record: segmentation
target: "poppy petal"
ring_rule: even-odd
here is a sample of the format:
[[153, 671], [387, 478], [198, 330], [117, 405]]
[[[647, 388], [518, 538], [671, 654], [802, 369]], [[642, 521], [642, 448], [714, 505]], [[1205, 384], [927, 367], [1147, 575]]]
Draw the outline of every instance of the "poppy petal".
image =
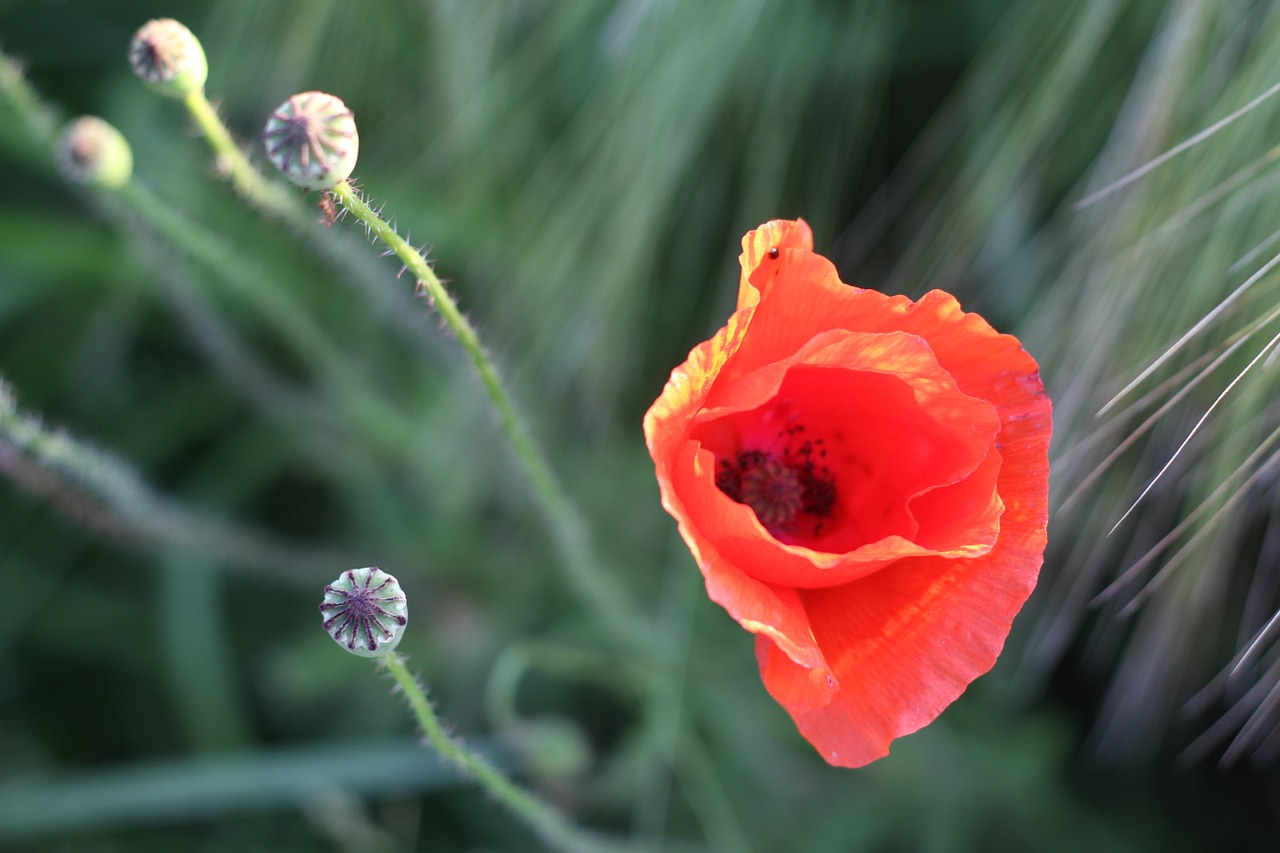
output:
[[[726, 500], [711, 508], [696, 502], [708, 492], [692, 491], [693, 506], [686, 504], [677, 496], [673, 501], [684, 510], [677, 515], [679, 530], [704, 575], [709, 597], [725, 608], [731, 616], [750, 632], [771, 636], [797, 664], [824, 672], [830, 670], [813, 636], [797, 589], [771, 585], [752, 577], [721, 554], [718, 544], [695, 528], [690, 519], [697, 518], [699, 522], [714, 528], [717, 522], [716, 512], [731, 511], [742, 506]], [[702, 479], [710, 479], [714, 463], [709, 453], [691, 444], [682, 451], [677, 468], [686, 468]]]
[[[1002, 463], [997, 489], [1006, 504], [1000, 538], [991, 553], [970, 560], [910, 559], [848, 585], [801, 593], [815, 636], [840, 687], [828, 704], [787, 707], [802, 734], [833, 764], [858, 767], [887, 754], [890, 741], [927, 725], [973, 681], [993, 666], [1016, 615], [1034, 587], [1047, 539], [1047, 453], [1049, 441], [1050, 402], [1030, 373], [1023, 373], [1024, 380], [1011, 383], [1024, 393], [1003, 395], [1003, 429], [998, 439]], [[771, 677], [761, 665], [762, 675], [780, 683], [798, 683], [804, 674], [784, 672], [787, 661], [770, 659]], [[1034, 362], [1026, 354], [1021, 367], [1034, 369]]]
[[[644, 431], [651, 456], [655, 462], [663, 507], [678, 521], [679, 532], [691, 550], [705, 578], [709, 596], [748, 630], [773, 637], [792, 659], [808, 669], [827, 672], [825, 661], [815, 642], [797, 592], [793, 589], [776, 589], [750, 577], [720, 556], [717, 548], [693, 529], [688, 519], [693, 517], [681, 495], [691, 490], [677, 488], [678, 481], [690, 476], [712, 480], [710, 455], [687, 440], [693, 415], [701, 406], [721, 366], [739, 344], [752, 316], [750, 308], [732, 315], [727, 325], [711, 339], [694, 348], [685, 363], [674, 369], [662, 393], [645, 415]], [[714, 525], [714, 514], [696, 513]]]
[[780, 256], [783, 252], [794, 249], [801, 255], [812, 255], [813, 242], [811, 230], [803, 220], [774, 220], [746, 234], [742, 242], [743, 251], [739, 258], [742, 271], [737, 308], [752, 307], [757, 303], [761, 292], [771, 286], [773, 278], [768, 274], [771, 268], [775, 273], [780, 267], [771, 265], [765, 268], [765, 275], [754, 275], [755, 271], [770, 258], [771, 253]]
[[[994, 494], [998, 458], [989, 453], [999, 423], [991, 404], [961, 394], [919, 337], [890, 333], [871, 336], [839, 330], [817, 335], [793, 357], [757, 371], [708, 395], [707, 406], [694, 419], [693, 439], [723, 456], [738, 452], [738, 432], [749, 430], [754, 408], [778, 397], [789, 371], [801, 366], [805, 371], [845, 364], [827, 388], [826, 371], [818, 375], [819, 394], [798, 387], [798, 397], [822, 397], [807, 408], [810, 416], [850, 432], [851, 453], [863, 454], [842, 486], [852, 515], [867, 515], [896, 492], [898, 522], [877, 535], [862, 538], [859, 531], [825, 533], [811, 541], [781, 541], [764, 528], [750, 507], [731, 501], [715, 486], [713, 462], [705, 459], [698, 472], [687, 466], [676, 466], [676, 491], [681, 494], [694, 535], [714, 533], [719, 549], [729, 562], [766, 583], [803, 587], [828, 586], [858, 578], [908, 555], [974, 556], [987, 551], [996, 538], [1002, 506]], [[887, 379], [899, 386], [906, 399], [887, 404], [860, 377]], [[962, 504], [972, 511], [960, 527], [943, 510]], [[853, 497], [861, 490], [875, 503], [854, 504]], [[865, 473], [884, 463], [888, 473], [873, 477]], [[966, 482], [963, 492], [933, 491]], [[831, 444], [830, 462], [845, 451]], [[916, 515], [927, 522], [922, 541]], [[971, 476], [985, 461], [986, 467], [977, 478]], [[743, 420], [749, 425], [735, 430], [735, 421]], [[875, 486], [858, 483], [863, 476]]]
[[827, 706], [840, 688], [838, 681], [830, 671], [810, 669], [799, 664], [775, 642], [771, 635], [762, 632], [756, 634], [756, 654], [764, 685], [772, 698], [794, 715], [807, 713]]

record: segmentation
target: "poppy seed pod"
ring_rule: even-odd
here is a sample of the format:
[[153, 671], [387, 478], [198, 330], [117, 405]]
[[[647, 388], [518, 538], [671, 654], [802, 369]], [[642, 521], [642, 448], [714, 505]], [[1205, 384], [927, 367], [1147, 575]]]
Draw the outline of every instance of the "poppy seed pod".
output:
[[324, 620], [324, 628], [339, 644], [354, 654], [364, 657], [374, 657], [390, 653], [399, 642], [407, 622], [407, 599], [394, 576], [387, 574], [376, 566], [346, 571], [325, 589], [324, 598], [319, 608]]
[[129, 49], [130, 63], [135, 73], [154, 90], [171, 97], [180, 98], [202, 90], [207, 78], [208, 69], [206, 57], [199, 40], [181, 23], [172, 19], [156, 19], [147, 23], [136, 32]]
[[131, 149], [127, 141], [112, 125], [97, 117], [86, 116], [77, 119], [68, 125], [59, 138], [57, 146], [57, 158], [60, 170], [69, 181], [105, 189], [119, 189], [130, 181], [132, 166]]
[[293, 95], [271, 114], [264, 129], [263, 140], [269, 160], [293, 183], [305, 189], [316, 190], [329, 189], [350, 176], [358, 157], [359, 139], [353, 113], [340, 98], [321, 92], [312, 91]]

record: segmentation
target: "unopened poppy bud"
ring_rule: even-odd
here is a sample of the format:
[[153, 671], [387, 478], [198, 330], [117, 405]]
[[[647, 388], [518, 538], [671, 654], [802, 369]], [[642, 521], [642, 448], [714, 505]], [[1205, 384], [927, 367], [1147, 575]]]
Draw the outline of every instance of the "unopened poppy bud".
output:
[[60, 168], [66, 178], [73, 182], [112, 190], [121, 188], [130, 181], [132, 166], [131, 148], [123, 136], [111, 125], [97, 117], [85, 116], [75, 120], [66, 127], [57, 143], [57, 157]]
[[365, 657], [374, 657], [390, 653], [399, 642], [407, 622], [407, 599], [395, 578], [376, 567], [347, 570], [325, 589], [324, 599], [320, 605], [325, 630], [341, 645], [354, 654]]
[[203, 89], [208, 71], [206, 56], [198, 39], [181, 23], [172, 19], [156, 19], [147, 23], [136, 32], [129, 49], [130, 63], [135, 73], [154, 90], [172, 97], [181, 98]]
[[263, 140], [269, 160], [294, 184], [310, 190], [329, 189], [350, 176], [358, 156], [359, 140], [353, 113], [339, 98], [320, 92], [312, 91], [293, 95], [272, 113], [263, 131]]

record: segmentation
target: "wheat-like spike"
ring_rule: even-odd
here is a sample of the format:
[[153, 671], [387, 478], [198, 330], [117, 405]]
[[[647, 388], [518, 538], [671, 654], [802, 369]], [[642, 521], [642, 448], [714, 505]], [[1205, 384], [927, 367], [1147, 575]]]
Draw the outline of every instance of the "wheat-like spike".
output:
[[1110, 535], [1128, 518], [1145, 497], [1175, 462], [1182, 452], [1222, 401], [1251, 370], [1261, 360], [1280, 342], [1280, 334], [1276, 334], [1223, 390], [1196, 423], [1183, 441], [1156, 475], [1111, 529], [1107, 534]]
[[1073, 204], [1072, 209], [1076, 211], [1082, 210], [1114, 192], [1136, 181], [1176, 156], [1214, 135], [1255, 108], [1280, 91], [1279, 82], [1242, 107], [1180, 143], [1150, 161]]

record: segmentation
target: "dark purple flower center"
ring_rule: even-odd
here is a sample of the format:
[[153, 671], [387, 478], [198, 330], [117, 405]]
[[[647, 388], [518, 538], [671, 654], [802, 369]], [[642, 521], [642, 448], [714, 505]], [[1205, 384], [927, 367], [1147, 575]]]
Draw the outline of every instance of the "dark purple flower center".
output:
[[[730, 459], [719, 459], [715, 482], [718, 488], [733, 500], [751, 507], [762, 524], [772, 532], [819, 534], [824, 520], [831, 517], [837, 496], [835, 477], [821, 461], [826, 455], [822, 440], [805, 439], [796, 446], [785, 444], [770, 450], [742, 450]], [[778, 438], [791, 440], [804, 430], [795, 426]]]

